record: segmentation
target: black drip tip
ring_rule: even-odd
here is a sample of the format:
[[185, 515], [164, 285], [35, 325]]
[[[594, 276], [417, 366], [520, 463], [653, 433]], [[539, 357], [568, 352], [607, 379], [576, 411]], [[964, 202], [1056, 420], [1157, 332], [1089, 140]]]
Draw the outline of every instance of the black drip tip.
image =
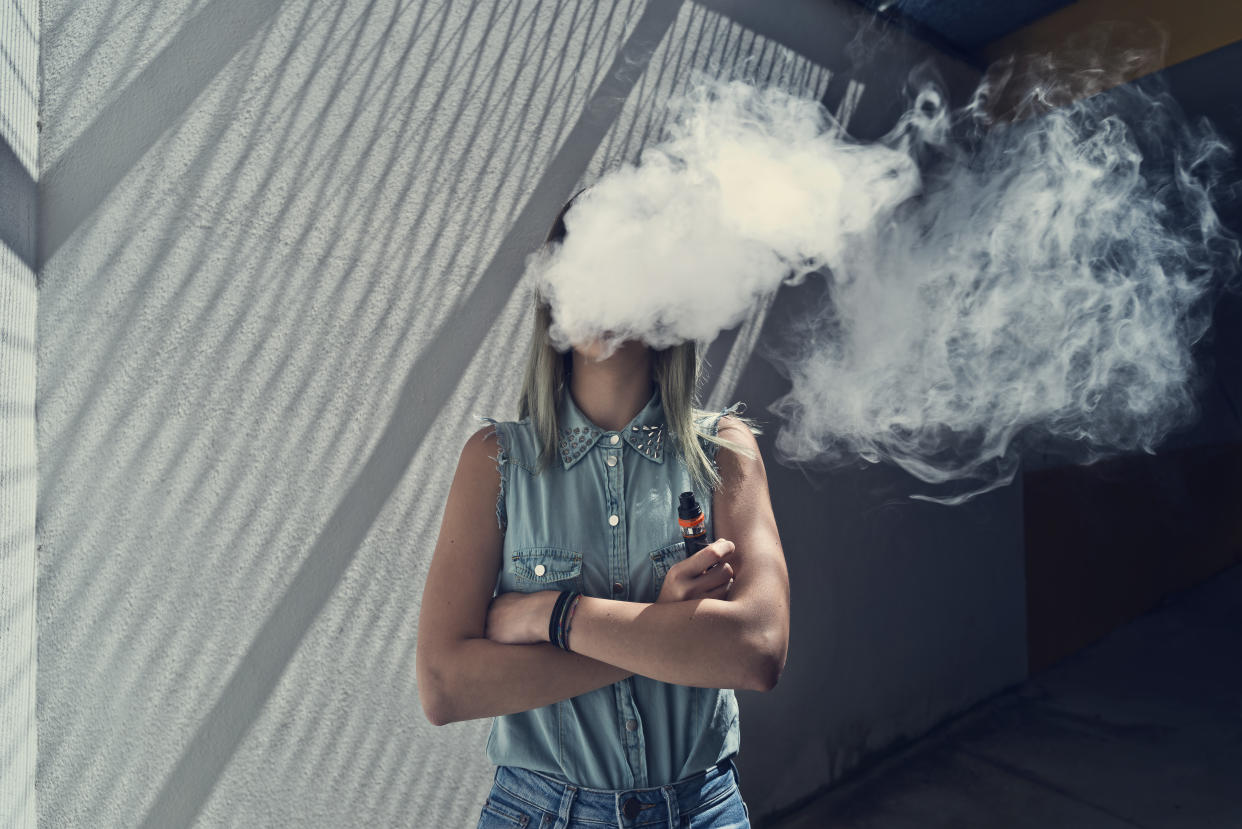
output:
[[678, 515], [681, 520], [690, 520], [697, 517], [703, 513], [696, 500], [692, 491], [688, 491], [680, 494], [680, 500], [678, 510]]

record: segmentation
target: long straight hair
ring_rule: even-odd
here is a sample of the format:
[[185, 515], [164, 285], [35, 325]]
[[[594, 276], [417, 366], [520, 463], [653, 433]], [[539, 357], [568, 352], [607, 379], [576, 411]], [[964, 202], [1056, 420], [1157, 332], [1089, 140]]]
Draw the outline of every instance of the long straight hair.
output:
[[[672, 445], [683, 460], [696, 486], [711, 492], [719, 487], [721, 480], [716, 468], [700, 443], [701, 439], [754, 459], [753, 449], [709, 433], [698, 421], [718, 414], [698, 407], [703, 361], [699, 344], [692, 340], [668, 348], [652, 351], [652, 378], [659, 390]], [[534, 326], [529, 346], [527, 366], [519, 403], [519, 419], [529, 418], [541, 444], [536, 469], [540, 473], [556, 462], [559, 424], [557, 413], [565, 395], [572, 370], [573, 349], [558, 353], [548, 334], [552, 323], [552, 306], [540, 295], [535, 296]], [[578, 191], [561, 209], [545, 241], [545, 245], [562, 244], [567, 232], [563, 218], [582, 191]], [[732, 413], [756, 435], [762, 431], [754, 420]]]

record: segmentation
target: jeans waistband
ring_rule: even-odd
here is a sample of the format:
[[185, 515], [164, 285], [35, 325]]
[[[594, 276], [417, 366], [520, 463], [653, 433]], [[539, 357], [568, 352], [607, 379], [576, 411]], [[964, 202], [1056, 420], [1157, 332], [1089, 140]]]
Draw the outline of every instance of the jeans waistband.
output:
[[667, 826], [684, 814], [694, 812], [730, 794], [735, 786], [737, 778], [733, 757], [728, 757], [703, 772], [663, 786], [614, 790], [585, 787], [559, 781], [540, 772], [513, 766], [498, 766], [494, 782], [511, 796], [533, 807], [579, 821], [596, 822], [610, 826], [639, 827], [653, 824]]

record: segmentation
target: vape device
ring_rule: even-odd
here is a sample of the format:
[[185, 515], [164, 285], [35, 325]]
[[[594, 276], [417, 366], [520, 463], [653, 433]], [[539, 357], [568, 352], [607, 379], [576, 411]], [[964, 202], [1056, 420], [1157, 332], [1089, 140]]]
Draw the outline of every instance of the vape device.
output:
[[709, 543], [706, 534], [705, 516], [692, 491], [681, 492], [678, 510], [678, 521], [685, 544], [687, 558], [699, 551]]

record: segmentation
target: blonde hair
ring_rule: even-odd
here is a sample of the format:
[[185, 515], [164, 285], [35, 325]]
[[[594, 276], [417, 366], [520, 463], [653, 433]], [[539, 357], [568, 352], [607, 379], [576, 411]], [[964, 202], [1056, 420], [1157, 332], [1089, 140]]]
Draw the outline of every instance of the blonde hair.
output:
[[[757, 456], [750, 448], [710, 433], [699, 424], [700, 419], [712, 417], [718, 413], [699, 408], [697, 402], [704, 360], [697, 342], [691, 341], [652, 352], [652, 377], [659, 390], [672, 447], [679, 453], [696, 486], [708, 491], [716, 490], [722, 482], [716, 467], [698, 439], [722, 446], [752, 459]], [[564, 395], [568, 393], [568, 378], [572, 368], [572, 351], [558, 352], [549, 338], [552, 315], [551, 307], [542, 296], [535, 297], [535, 320], [529, 347], [526, 372], [519, 400], [519, 419], [529, 418], [540, 443], [536, 472], [542, 472], [557, 460], [558, 412]], [[565, 234], [563, 219], [576, 195], [562, 209], [545, 244], [559, 244]], [[730, 413], [756, 435], [762, 431], [753, 419]]]

